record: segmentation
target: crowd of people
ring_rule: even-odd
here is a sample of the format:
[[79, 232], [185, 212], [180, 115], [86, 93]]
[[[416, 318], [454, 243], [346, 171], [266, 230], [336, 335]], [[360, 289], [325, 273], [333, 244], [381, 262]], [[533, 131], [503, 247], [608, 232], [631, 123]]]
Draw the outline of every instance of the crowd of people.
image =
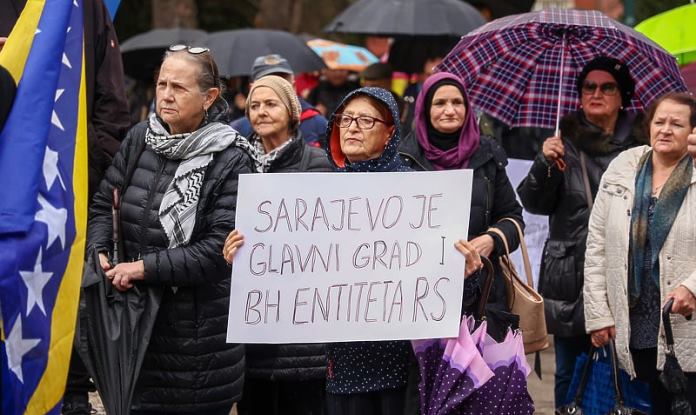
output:
[[[231, 121], [234, 104], [224, 100], [225, 86], [210, 50], [194, 45], [174, 45], [165, 53], [155, 84], [153, 112], [126, 133], [122, 123], [127, 110], [120, 75], [106, 76], [120, 60], [107, 54], [86, 67], [94, 69], [90, 118], [90, 180], [94, 179], [87, 238], [87, 253], [98, 253], [106, 276], [117, 290], [126, 291], [140, 284], [159, 288], [162, 298], [132, 403], [132, 414], [181, 413], [228, 414], [235, 403], [239, 414], [419, 414], [418, 367], [409, 341], [356, 342], [320, 344], [226, 344], [231, 265], [245, 238], [235, 228], [238, 176], [245, 173], [354, 172], [398, 172], [472, 169], [473, 183], [468, 233], [455, 246], [465, 259], [462, 315], [471, 314], [481, 294], [483, 258], [496, 259], [520, 245], [516, 223], [524, 229], [523, 210], [549, 217], [549, 235], [544, 247], [538, 290], [544, 296], [549, 333], [554, 335], [556, 365], [554, 399], [556, 407], [566, 404], [576, 360], [581, 353], [614, 341], [621, 369], [649, 384], [654, 414], [669, 414], [670, 396], [658, 379], [664, 363], [660, 312], [670, 299], [676, 351], [687, 377], [687, 398], [696, 410], [696, 323], [690, 319], [696, 307], [696, 98], [686, 93], [671, 92], [653, 102], [643, 115], [626, 112], [637, 84], [627, 64], [607, 55], [588, 61], [576, 80], [581, 107], [561, 119], [559, 134], [544, 139], [516, 192], [506, 174], [507, 156], [500, 139], [479, 128], [484, 119], [471, 104], [464, 81], [451, 73], [424, 73], [403, 100], [389, 88], [390, 69], [381, 63], [365, 70], [362, 87], [344, 71], [331, 71], [305, 99], [296, 93], [294, 73], [284, 56], [260, 56], [255, 60], [239, 117]], [[519, 316], [512, 315], [499, 264], [487, 308], [501, 318], [488, 320], [489, 335], [500, 339]], [[90, 413], [86, 393], [91, 387], [77, 355], [73, 355], [63, 413]], [[124, 262], [111, 263], [113, 188], [119, 189]]]

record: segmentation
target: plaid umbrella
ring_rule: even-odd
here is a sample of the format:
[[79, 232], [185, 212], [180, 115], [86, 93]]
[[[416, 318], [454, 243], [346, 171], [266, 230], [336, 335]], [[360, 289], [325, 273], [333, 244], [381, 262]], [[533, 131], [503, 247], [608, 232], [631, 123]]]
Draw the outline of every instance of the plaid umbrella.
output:
[[576, 78], [585, 64], [597, 56], [606, 55], [626, 63], [636, 83], [636, 91], [628, 111], [643, 110], [656, 98], [667, 92], [685, 91], [686, 87], [673, 57], [645, 36], [597, 11], [588, 11], [563, 9], [532, 12], [498, 19], [464, 36], [436, 69], [460, 75], [468, 87], [468, 93], [474, 105], [510, 126], [557, 128], [560, 115], [576, 110], [580, 104], [575, 85]]

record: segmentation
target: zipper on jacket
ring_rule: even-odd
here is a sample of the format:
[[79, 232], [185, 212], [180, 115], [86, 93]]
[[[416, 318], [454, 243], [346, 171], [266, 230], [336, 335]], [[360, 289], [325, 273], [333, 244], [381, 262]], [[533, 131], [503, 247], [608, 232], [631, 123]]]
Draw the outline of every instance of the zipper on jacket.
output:
[[488, 176], [484, 174], [484, 180], [486, 183], [486, 187], [487, 187], [485, 204], [486, 208], [485, 213], [485, 226], [486, 228], [490, 227], [491, 223], [492, 203], [492, 199], [491, 195], [494, 190], [492, 183]]
[[143, 213], [143, 220], [141, 221], [141, 225], [145, 231], [145, 233], [141, 239], [138, 256], [140, 258], [142, 258], [145, 249], [149, 240], [149, 233], [148, 229], [149, 225], [149, 213], [152, 208], [153, 201], [155, 194], [157, 185], [162, 174], [163, 173], [167, 163], [165, 158], [160, 165], [156, 173], [155, 178], [153, 182], [153, 191], [148, 192], [148, 200], [146, 204], [146, 207]]

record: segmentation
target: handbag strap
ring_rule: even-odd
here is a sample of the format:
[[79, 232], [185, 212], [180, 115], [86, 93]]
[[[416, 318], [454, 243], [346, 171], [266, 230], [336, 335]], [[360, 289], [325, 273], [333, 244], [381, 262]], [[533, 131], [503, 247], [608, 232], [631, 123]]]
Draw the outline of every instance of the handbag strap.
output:
[[580, 151], [580, 161], [583, 179], [585, 195], [589, 209], [592, 210], [593, 204], [593, 199], [590, 185], [588, 172], [586, 164], [586, 158], [584, 152]]
[[[522, 229], [517, 220], [510, 218], [503, 218], [498, 222], [507, 221], [512, 222], [517, 230], [519, 241], [519, 246], [521, 251], [527, 284], [531, 287], [533, 287], [533, 283], [531, 263], [529, 257], [526, 243]], [[502, 240], [505, 250], [505, 255], [509, 257], [511, 253], [509, 249], [509, 245], [505, 234], [499, 228], [491, 227], [487, 230], [494, 233]]]
[[589, 379], [589, 375], [592, 365], [592, 361], [594, 353], [596, 350], [592, 345], [589, 352], [588, 351], [587, 359], [583, 368], [576, 393], [574, 399], [576, 406], [580, 407], [582, 403], [583, 398], [586, 385]]
[[485, 256], [481, 256], [481, 260], [484, 266], [486, 274], [486, 278], [484, 282], [483, 287], [479, 301], [476, 318], [478, 320], [485, 318], [485, 310], [492, 287], [495, 274], [493, 265], [489, 259]]
[[623, 397], [620, 386], [619, 375], [618, 358], [617, 354], [614, 340], [610, 338], [609, 345], [611, 362], [612, 372], [612, 380], [613, 380], [616, 397], [616, 402], [618, 406], [623, 407], [624, 404]]
[[518, 234], [520, 248], [526, 275], [528, 285], [533, 286], [532, 269], [525, 238], [524, 233], [518, 221], [512, 218], [507, 217], [500, 220], [499, 222], [506, 221], [512, 222], [516, 229]]

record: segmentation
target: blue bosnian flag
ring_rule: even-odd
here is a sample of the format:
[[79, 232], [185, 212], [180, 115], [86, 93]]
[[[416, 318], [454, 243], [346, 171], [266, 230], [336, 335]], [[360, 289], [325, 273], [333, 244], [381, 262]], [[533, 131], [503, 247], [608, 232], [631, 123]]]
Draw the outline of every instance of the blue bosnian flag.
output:
[[0, 133], [0, 334], [0, 393], [2, 414], [34, 414], [59, 413], [73, 342], [84, 253], [87, 206], [87, 143], [83, 45], [82, 0], [29, 0], [0, 55], [0, 64], [8, 69], [17, 83], [17, 90], [13, 107]]

